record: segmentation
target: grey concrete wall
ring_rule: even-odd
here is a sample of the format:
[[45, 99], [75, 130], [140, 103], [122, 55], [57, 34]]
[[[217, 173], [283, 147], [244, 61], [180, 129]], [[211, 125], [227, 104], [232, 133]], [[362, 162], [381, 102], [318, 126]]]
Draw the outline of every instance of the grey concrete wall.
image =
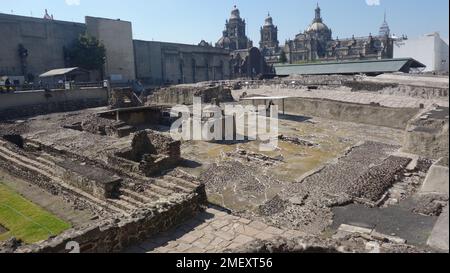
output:
[[64, 67], [64, 58], [63, 47], [68, 46], [83, 33], [87, 30], [84, 24], [34, 18], [4, 14], [0, 14], [0, 35], [2, 35], [0, 53], [0, 75], [23, 75], [19, 56], [18, 52], [19, 44], [22, 44], [28, 51], [29, 55], [27, 59], [27, 72], [35, 76], [39, 75], [49, 70]]
[[230, 64], [230, 56], [227, 50], [210, 47], [205, 47], [193, 45], [159, 42], [134, 40], [134, 46], [137, 78], [146, 83], [152, 84], [173, 83], [171, 84], [186, 83], [190, 83], [213, 80], [221, 80], [230, 79], [231, 75]]
[[108, 93], [106, 89], [100, 88], [90, 88], [92, 89], [72, 90], [68, 91], [64, 90], [58, 90], [49, 92], [39, 91], [25, 92], [5, 94], [0, 94], [0, 120], [42, 114], [57, 112], [72, 111], [93, 107], [106, 106], [108, 103]]
[[107, 59], [105, 65], [105, 74], [109, 79], [119, 78], [123, 81], [133, 80], [136, 78], [134, 56], [134, 52], [132, 36], [132, 26], [131, 22], [101, 18], [89, 17], [89, 16], [85, 18], [87, 27], [88, 34], [95, 37], [105, 45]]

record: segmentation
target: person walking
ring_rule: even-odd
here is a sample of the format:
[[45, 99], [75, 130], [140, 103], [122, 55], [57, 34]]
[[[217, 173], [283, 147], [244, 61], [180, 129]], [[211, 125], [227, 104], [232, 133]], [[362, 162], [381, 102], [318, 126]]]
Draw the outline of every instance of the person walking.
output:
[[11, 87], [11, 82], [8, 77], [5, 81], [6, 92], [8, 93], [10, 91]]

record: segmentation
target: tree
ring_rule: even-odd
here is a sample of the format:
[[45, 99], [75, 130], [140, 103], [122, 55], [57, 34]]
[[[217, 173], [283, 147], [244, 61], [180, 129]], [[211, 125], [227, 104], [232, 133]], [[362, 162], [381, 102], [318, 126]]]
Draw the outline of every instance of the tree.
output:
[[74, 67], [79, 67], [88, 70], [93, 70], [102, 71], [105, 63], [106, 55], [106, 50], [103, 44], [102, 44], [94, 37], [84, 34], [74, 41], [70, 47], [65, 50], [66, 57], [68, 65]]
[[286, 52], [285, 54], [284, 50], [282, 50], [280, 55], [280, 59], [279, 59], [281, 63], [287, 63], [288, 60], [287, 59]]

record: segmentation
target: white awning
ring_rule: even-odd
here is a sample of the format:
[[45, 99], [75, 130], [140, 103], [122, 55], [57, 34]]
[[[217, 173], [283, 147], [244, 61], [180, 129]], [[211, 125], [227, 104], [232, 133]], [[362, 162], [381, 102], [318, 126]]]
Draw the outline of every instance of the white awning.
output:
[[71, 68], [67, 68], [57, 69], [51, 70], [40, 75], [39, 77], [43, 78], [47, 77], [60, 76], [64, 75], [79, 69], [78, 67], [75, 67]]

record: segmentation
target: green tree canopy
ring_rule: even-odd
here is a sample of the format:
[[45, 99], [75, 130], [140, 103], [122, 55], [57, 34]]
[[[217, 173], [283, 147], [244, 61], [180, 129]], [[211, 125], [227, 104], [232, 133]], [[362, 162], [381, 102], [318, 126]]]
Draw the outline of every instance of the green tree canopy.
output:
[[280, 55], [280, 59], [279, 59], [281, 63], [287, 63], [288, 60], [287, 59], [286, 52], [285, 54], [284, 50], [282, 50]]
[[96, 70], [101, 71], [105, 62], [106, 54], [106, 50], [103, 44], [102, 44], [94, 37], [84, 34], [74, 41], [70, 47], [66, 49], [66, 56], [68, 64], [73, 67], [79, 67], [88, 70]]

